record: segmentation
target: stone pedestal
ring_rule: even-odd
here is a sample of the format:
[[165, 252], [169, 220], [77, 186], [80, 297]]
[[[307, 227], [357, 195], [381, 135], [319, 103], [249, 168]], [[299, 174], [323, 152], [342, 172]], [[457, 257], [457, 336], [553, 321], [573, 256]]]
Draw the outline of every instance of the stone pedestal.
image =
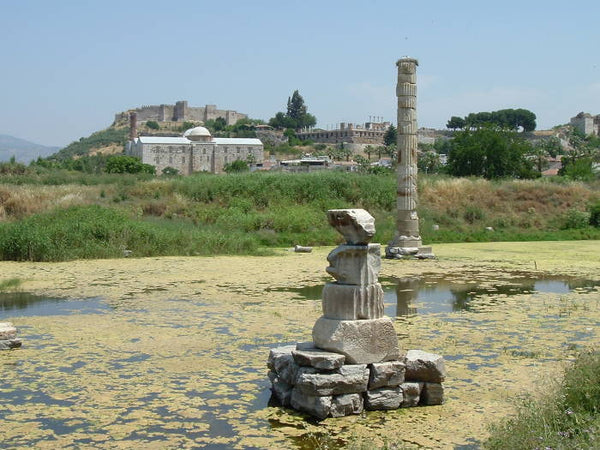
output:
[[[355, 414], [359, 414], [364, 410], [390, 410], [408, 407], [438, 405], [443, 403], [443, 381], [445, 373], [440, 356], [419, 351], [417, 356], [413, 350], [393, 361], [369, 364], [348, 364], [342, 355], [331, 352], [324, 352], [306, 343], [299, 343], [296, 347], [288, 346], [272, 349], [269, 356], [268, 364], [273, 396], [282, 406], [288, 406], [311, 415], [319, 419]], [[331, 358], [332, 365], [327, 365], [329, 369], [320, 368], [328, 354]], [[407, 373], [409, 367], [420, 366], [416, 372]], [[422, 363], [425, 361], [438, 361], [435, 364]], [[431, 379], [439, 379], [437, 383], [425, 381]], [[413, 379], [417, 375], [423, 379]]]
[[443, 361], [440, 356], [412, 350], [405, 356], [400, 355], [396, 331], [390, 318], [384, 316], [383, 291], [377, 279], [381, 264], [381, 246], [368, 243], [375, 232], [374, 219], [365, 210], [329, 210], [328, 220], [346, 239], [346, 243], [331, 251], [327, 258], [330, 265], [326, 270], [337, 281], [325, 284], [322, 297], [323, 315], [315, 323], [312, 332], [313, 342], [271, 349], [268, 364], [273, 395], [281, 404], [310, 414], [320, 419], [360, 413], [364, 410], [387, 410], [422, 404], [442, 404], [443, 390], [441, 383], [445, 375]]

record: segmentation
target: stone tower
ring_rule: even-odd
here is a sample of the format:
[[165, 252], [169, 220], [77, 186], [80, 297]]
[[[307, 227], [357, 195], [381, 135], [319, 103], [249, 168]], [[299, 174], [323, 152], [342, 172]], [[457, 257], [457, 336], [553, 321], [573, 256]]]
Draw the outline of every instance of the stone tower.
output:
[[417, 191], [417, 124], [416, 101], [416, 68], [419, 62], [415, 59], [406, 57], [397, 61], [398, 73], [397, 87], [396, 91], [398, 103], [397, 116], [397, 153], [398, 157], [397, 174], [397, 229], [395, 237], [386, 248], [386, 257], [391, 258], [400, 258], [407, 255], [415, 255], [423, 257], [431, 252], [431, 248], [423, 248], [419, 230], [419, 219], [417, 213], [418, 196]]

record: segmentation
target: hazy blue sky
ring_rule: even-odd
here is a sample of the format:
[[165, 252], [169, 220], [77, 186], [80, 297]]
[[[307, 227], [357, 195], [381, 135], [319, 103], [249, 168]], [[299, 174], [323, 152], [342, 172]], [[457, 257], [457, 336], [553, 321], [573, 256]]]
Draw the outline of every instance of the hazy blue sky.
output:
[[543, 1], [402, 1], [398, 0], [344, 1], [221, 1], [89, 0], [0, 0], [0, 134], [9, 134], [47, 145], [63, 145], [110, 125], [116, 112], [145, 104], [159, 104], [187, 100], [192, 107], [211, 104], [249, 114], [253, 118], [269, 119], [278, 111], [284, 111], [288, 97], [297, 88], [323, 129], [341, 122], [363, 122], [376, 115], [395, 122], [395, 60], [406, 55], [418, 58], [418, 126], [444, 128], [449, 116], [508, 108], [526, 107], [537, 114], [539, 129], [566, 122], [579, 111], [600, 114], [600, 1], [592, 0], [573, 2]]

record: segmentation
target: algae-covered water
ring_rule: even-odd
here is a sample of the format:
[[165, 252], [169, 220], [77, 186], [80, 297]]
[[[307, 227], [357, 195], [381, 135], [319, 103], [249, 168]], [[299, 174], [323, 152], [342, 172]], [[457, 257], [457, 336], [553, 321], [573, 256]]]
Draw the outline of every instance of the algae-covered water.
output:
[[476, 446], [486, 437], [486, 424], [514, 411], [514, 401], [527, 393], [534, 393], [561, 374], [562, 367], [582, 348], [599, 345], [600, 295], [600, 241], [435, 245], [436, 261], [383, 261], [381, 279], [386, 291], [387, 314], [393, 316], [402, 349], [418, 348], [444, 355], [447, 361], [446, 402], [442, 406], [375, 412], [317, 423], [300, 414], [270, 405], [266, 361], [271, 346], [309, 340], [312, 326], [320, 314], [319, 288], [326, 280], [326, 247], [307, 255], [285, 251], [271, 257], [178, 257], [44, 263], [0, 262], [0, 279], [21, 278], [20, 292], [0, 295], [0, 321], [11, 320], [18, 328], [23, 348], [0, 353], [0, 432], [3, 447], [76, 448], [337, 448], [353, 440], [375, 443], [398, 442], [410, 447], [443, 448], [467, 448]]

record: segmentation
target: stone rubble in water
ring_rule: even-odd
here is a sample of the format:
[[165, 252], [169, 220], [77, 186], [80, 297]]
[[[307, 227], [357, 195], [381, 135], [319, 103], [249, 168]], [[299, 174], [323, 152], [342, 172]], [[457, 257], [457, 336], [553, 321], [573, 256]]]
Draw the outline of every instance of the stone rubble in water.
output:
[[8, 322], [0, 322], [0, 350], [8, 350], [21, 347], [22, 341], [17, 338], [17, 330], [12, 323]]
[[378, 281], [381, 264], [381, 246], [369, 242], [375, 232], [374, 218], [366, 211], [359, 209], [329, 210], [327, 216], [330, 224], [344, 236], [346, 242], [330, 252], [327, 258], [329, 265], [326, 270], [336, 281], [325, 284], [322, 300], [323, 315], [316, 321], [312, 331], [312, 342], [305, 342], [271, 349], [267, 363], [273, 396], [283, 405], [322, 419], [360, 413], [364, 410], [389, 410], [418, 405], [438, 405], [443, 403], [443, 381], [446, 373], [442, 356], [411, 349], [406, 355], [401, 355], [396, 332], [391, 318], [384, 316], [383, 291]]

